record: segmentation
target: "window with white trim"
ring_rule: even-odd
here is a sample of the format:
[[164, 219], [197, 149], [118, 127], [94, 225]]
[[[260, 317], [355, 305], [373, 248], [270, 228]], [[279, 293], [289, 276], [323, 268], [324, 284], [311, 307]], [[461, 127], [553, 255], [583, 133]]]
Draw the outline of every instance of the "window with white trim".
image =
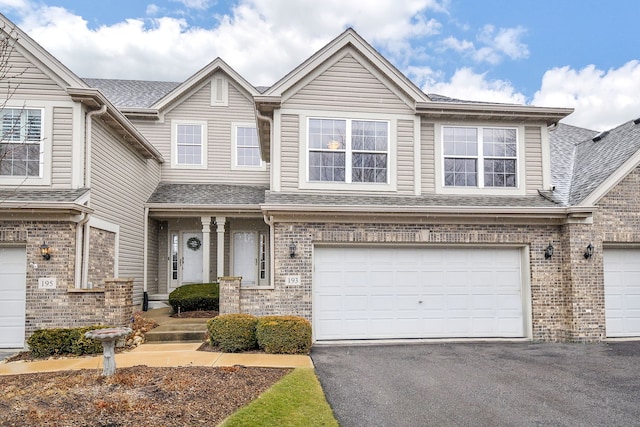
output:
[[0, 176], [8, 176], [37, 177], [41, 176], [41, 147], [43, 131], [42, 109], [6, 108], [0, 111], [1, 122], [0, 149]]
[[444, 177], [444, 185], [450, 187], [475, 187], [514, 188], [518, 186], [517, 167], [517, 130], [513, 128], [481, 127], [464, 127], [444, 126], [443, 131]]
[[257, 130], [255, 126], [248, 126], [238, 125], [233, 127], [235, 128], [235, 166], [242, 167], [261, 167], [262, 165], [258, 140]]
[[206, 124], [203, 122], [174, 122], [173, 143], [173, 152], [174, 154], [172, 162], [175, 167], [206, 167]]
[[385, 121], [346, 119], [331, 119], [309, 118], [308, 129], [309, 146], [308, 169], [309, 181], [322, 182], [370, 183], [388, 183], [389, 175], [389, 122]]

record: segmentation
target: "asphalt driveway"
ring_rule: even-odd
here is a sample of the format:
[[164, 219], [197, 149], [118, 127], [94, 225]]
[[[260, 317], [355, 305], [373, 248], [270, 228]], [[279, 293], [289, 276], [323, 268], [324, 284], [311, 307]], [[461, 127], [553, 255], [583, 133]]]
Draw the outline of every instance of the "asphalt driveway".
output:
[[510, 343], [449, 343], [365, 346], [314, 346], [311, 354], [317, 374], [336, 417], [342, 427], [363, 426], [640, 426], [640, 341], [602, 344]]

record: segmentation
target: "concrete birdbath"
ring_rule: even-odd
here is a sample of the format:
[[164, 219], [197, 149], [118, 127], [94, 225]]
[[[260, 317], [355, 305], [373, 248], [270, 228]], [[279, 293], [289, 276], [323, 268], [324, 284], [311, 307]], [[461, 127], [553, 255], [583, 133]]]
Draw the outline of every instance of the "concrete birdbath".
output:
[[115, 344], [118, 339], [131, 333], [133, 329], [126, 327], [117, 327], [115, 328], [111, 328], [91, 330], [85, 333], [85, 337], [97, 340], [101, 342], [103, 346], [103, 371], [102, 376], [108, 377], [114, 375], [116, 370], [115, 355]]

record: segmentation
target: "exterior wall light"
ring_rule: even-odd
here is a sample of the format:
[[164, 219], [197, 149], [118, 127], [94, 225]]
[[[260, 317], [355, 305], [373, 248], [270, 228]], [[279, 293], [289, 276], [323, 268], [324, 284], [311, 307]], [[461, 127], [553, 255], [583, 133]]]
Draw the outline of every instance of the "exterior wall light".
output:
[[554, 248], [552, 244], [550, 242], [549, 244], [545, 250], [544, 253], [545, 259], [547, 259], [551, 258], [554, 252]]
[[289, 252], [290, 258], [295, 258], [296, 256], [296, 245], [292, 240], [289, 246]]
[[40, 251], [42, 256], [44, 260], [50, 260], [51, 256], [51, 253], [50, 248], [47, 244], [43, 242], [43, 243], [40, 247]]
[[584, 258], [587, 259], [591, 258], [593, 254], [594, 250], [594, 247], [592, 243], [590, 243], [587, 247], [584, 254]]

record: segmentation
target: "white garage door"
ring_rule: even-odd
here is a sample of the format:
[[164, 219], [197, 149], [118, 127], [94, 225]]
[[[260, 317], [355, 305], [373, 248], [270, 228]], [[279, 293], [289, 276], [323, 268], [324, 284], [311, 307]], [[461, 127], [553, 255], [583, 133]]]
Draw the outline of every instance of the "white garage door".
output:
[[613, 249], [609, 248], [604, 251], [605, 314], [606, 318], [606, 336], [611, 337], [633, 337], [640, 336], [640, 249]]
[[0, 348], [24, 348], [25, 324], [26, 273], [26, 251], [24, 247], [0, 247]]
[[316, 340], [359, 339], [465, 337], [525, 337], [525, 318], [523, 311], [522, 249], [514, 248], [412, 248], [316, 247], [314, 252], [313, 315], [314, 336]]

